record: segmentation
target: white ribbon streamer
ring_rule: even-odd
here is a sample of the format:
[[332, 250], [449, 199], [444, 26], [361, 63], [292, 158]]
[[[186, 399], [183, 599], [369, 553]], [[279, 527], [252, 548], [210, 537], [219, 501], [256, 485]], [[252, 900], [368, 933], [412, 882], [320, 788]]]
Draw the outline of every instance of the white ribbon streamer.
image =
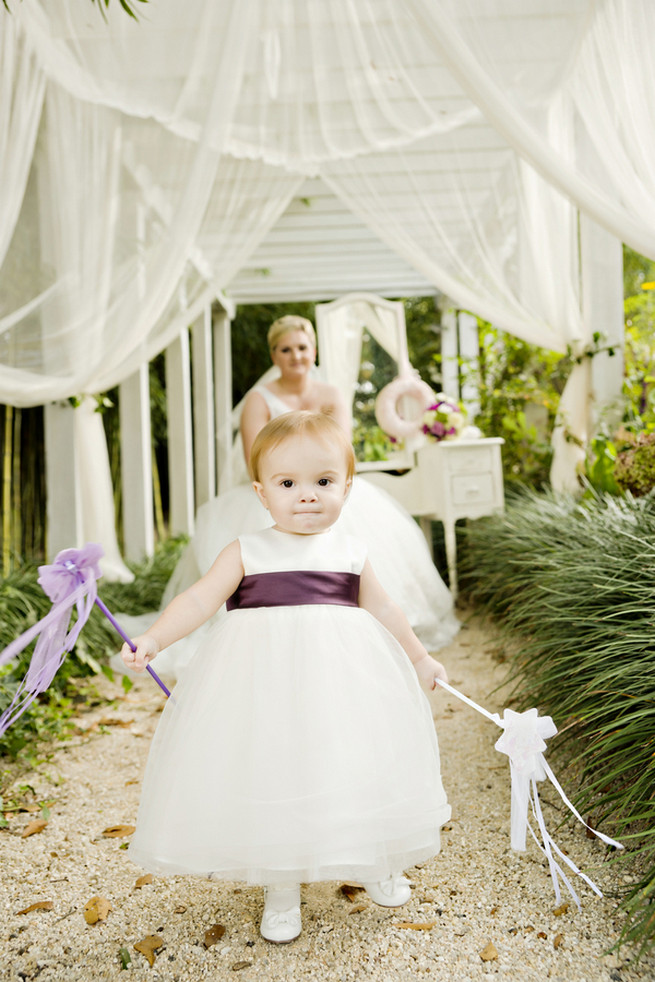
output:
[[[503, 729], [503, 733], [496, 743], [495, 748], [509, 757], [511, 778], [511, 847], [519, 852], [526, 849], [526, 835], [528, 830], [547, 859], [557, 901], [561, 901], [560, 879], [580, 910], [580, 901], [571, 882], [554, 856], [554, 852], [566, 866], [585, 881], [598, 896], [604, 895], [595, 883], [574, 864], [558, 847], [547, 830], [538, 793], [537, 781], [548, 779], [574, 816], [590, 831], [607, 845], [622, 849], [622, 844], [589, 826], [569, 800], [545, 758], [546, 740], [558, 732], [551, 716], [540, 717], [536, 707], [520, 714], [505, 708], [502, 719], [497, 712], [492, 714], [450, 685], [436, 678], [437, 684]], [[534, 832], [528, 818], [529, 805], [538, 826], [540, 838]]]

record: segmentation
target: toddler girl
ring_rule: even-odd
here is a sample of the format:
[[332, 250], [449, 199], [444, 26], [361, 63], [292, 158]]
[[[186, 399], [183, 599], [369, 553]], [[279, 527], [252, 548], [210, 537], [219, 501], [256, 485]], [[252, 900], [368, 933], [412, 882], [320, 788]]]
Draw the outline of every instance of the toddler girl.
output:
[[440, 826], [451, 816], [440, 778], [438, 747], [430, 707], [417, 679], [434, 687], [436, 677], [448, 681], [443, 666], [427, 653], [400, 610], [379, 586], [360, 542], [334, 529], [355, 473], [352, 446], [338, 424], [327, 413], [291, 412], [268, 422], [255, 439], [250, 464], [254, 488], [276, 525], [238, 538], [222, 551], [207, 574], [171, 602], [147, 633], [135, 639], [135, 653], [125, 644], [121, 655], [129, 668], [140, 672], [163, 648], [197, 628], [227, 600], [228, 612], [200, 647], [165, 708], [150, 751], [135, 834], [128, 852], [136, 863], [157, 874], [194, 874], [264, 885], [266, 894], [260, 934], [271, 942], [288, 942], [300, 934], [300, 882], [341, 879], [360, 882], [374, 902], [391, 908], [407, 902], [411, 890], [401, 871], [438, 853]]

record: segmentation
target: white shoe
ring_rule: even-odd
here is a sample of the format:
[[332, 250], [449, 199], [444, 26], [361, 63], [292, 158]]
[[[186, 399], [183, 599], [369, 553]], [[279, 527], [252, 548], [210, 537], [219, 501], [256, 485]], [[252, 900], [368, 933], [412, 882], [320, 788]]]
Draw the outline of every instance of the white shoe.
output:
[[392, 874], [380, 882], [362, 884], [369, 897], [377, 904], [384, 907], [399, 907], [406, 903], [411, 895], [411, 887], [407, 878], [400, 874]]
[[300, 888], [298, 884], [288, 886], [278, 887], [266, 887], [265, 892], [265, 905], [260, 927], [260, 932], [263, 938], [274, 943], [287, 943], [298, 937], [301, 931]]

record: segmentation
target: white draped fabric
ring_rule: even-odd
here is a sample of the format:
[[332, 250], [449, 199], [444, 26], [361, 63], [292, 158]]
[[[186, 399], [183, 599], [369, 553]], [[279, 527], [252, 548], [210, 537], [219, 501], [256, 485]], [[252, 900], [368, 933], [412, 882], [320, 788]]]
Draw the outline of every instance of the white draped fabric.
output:
[[[651, 54], [655, 12], [648, 0], [594, 0], [590, 3], [544, 4], [537, 1], [495, 3], [490, 0], [408, 0], [434, 51], [483, 114], [488, 123], [537, 170], [593, 218], [644, 255], [655, 254], [655, 232], [637, 197], [624, 186], [618, 195], [603, 187], [618, 184], [612, 152], [606, 159], [605, 150], [616, 149], [622, 138], [644, 124], [649, 135], [645, 139], [651, 148], [655, 109], [646, 93], [653, 74]], [[551, 131], [566, 129], [571, 108], [581, 107], [585, 115], [578, 121], [596, 137], [596, 154], [575, 154], [575, 133], [563, 151]], [[655, 191], [655, 179], [643, 173], [641, 147], [636, 151], [624, 145], [625, 160], [630, 162], [622, 176], [627, 177], [636, 192], [643, 181], [651, 207]], [[549, 33], [541, 34], [539, 18], [530, 15], [550, 9], [556, 10]], [[533, 55], [528, 73], [516, 71], [518, 59], [525, 59], [527, 46]], [[510, 20], [502, 25], [496, 16], [503, 11], [510, 13]], [[599, 83], [590, 99], [590, 81]], [[622, 111], [628, 116], [625, 123], [620, 122]]]
[[[455, 303], [534, 343], [562, 352], [570, 343], [584, 349], [592, 330], [581, 311], [577, 231], [578, 210], [646, 256], [655, 256], [655, 70], [651, 50], [655, 29], [653, 0], [328, 0], [152, 0], [134, 21], [112, 0], [103, 19], [97, 4], [68, 0], [11, 0], [0, 16], [0, 401], [23, 407], [101, 391], [124, 379], [168, 344], [220, 290], [226, 290], [287, 209], [307, 176], [318, 176], [377, 236]], [[588, 373], [575, 372], [565, 405], [586, 407]], [[582, 436], [587, 423], [573, 418], [568, 427]], [[561, 465], [568, 448], [557, 446]]]
[[31, 47], [17, 24], [9, 19], [5, 30], [0, 33], [0, 163], [2, 178], [0, 185], [0, 266], [4, 260], [18, 216], [26, 185], [35, 144], [45, 85], [45, 77], [38, 65]]

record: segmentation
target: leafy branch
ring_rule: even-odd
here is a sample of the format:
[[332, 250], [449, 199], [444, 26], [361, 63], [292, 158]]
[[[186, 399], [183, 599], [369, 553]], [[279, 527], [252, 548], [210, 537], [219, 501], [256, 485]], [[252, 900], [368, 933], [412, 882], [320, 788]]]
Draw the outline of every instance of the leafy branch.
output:
[[572, 345], [567, 345], [566, 352], [567, 358], [577, 364], [581, 364], [586, 358], [590, 359], [601, 353], [606, 352], [609, 357], [613, 357], [617, 346], [605, 343], [607, 339], [603, 333], [597, 331], [593, 333], [591, 342], [581, 350], [575, 350]]
[[[150, 0], [118, 0], [122, 9], [131, 17], [136, 20], [138, 20], [134, 3], [148, 3]], [[98, 3], [102, 14], [105, 16], [105, 11], [103, 8], [103, 3], [105, 8], [109, 7], [110, 0], [91, 0], [92, 3]], [[11, 11], [7, 0], [2, 0], [3, 5], [7, 11], [11, 13]]]
[[[135, 9], [133, 5], [134, 1], [128, 2], [128, 0], [119, 0], [120, 5], [125, 12], [131, 17], [136, 20], [138, 19]], [[97, 0], [101, 11], [104, 17], [103, 2], [106, 9], [109, 6], [110, 0]], [[149, 0], [136, 0], [136, 2], [143, 3], [149, 2]], [[96, 0], [91, 0], [92, 4], [96, 2]]]

